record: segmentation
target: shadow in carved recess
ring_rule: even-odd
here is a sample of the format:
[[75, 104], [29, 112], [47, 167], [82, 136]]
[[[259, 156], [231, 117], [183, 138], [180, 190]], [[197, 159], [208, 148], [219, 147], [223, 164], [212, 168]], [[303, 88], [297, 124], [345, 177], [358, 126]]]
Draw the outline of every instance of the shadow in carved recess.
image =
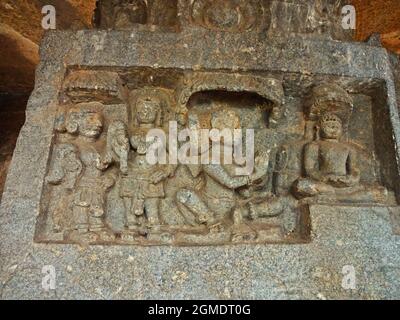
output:
[[[55, 126], [55, 136], [35, 238], [38, 242], [153, 245], [217, 245], [235, 243], [301, 243], [309, 241], [310, 233], [308, 206], [314, 204], [391, 206], [396, 204], [387, 161], [392, 155], [375, 153], [381, 137], [375, 135], [376, 130], [374, 105], [382, 103], [348, 81], [326, 82], [317, 79], [312, 83], [295, 84], [278, 76], [243, 75], [224, 72], [182, 72], [178, 70], [155, 70], [144, 68], [132, 70], [71, 70], [65, 79]], [[147, 157], [163, 140], [158, 136], [147, 136], [154, 128], [166, 132], [165, 159], [177, 154], [175, 148], [186, 147], [194, 162], [167, 162], [163, 164], [149, 162]], [[215, 148], [209, 135], [200, 144], [198, 138], [205, 129], [227, 130], [222, 142], [229, 160], [216, 165], [210, 160]], [[244, 157], [252, 151], [246, 143], [240, 157], [235, 157], [233, 145], [251, 138], [251, 128], [254, 132], [254, 158]], [[175, 130], [181, 132], [185, 129], [193, 135], [179, 142], [171, 138]], [[241, 136], [231, 134], [238, 129], [242, 129]], [[351, 86], [352, 95], [344, 86]], [[255, 166], [248, 166], [252, 158]]]

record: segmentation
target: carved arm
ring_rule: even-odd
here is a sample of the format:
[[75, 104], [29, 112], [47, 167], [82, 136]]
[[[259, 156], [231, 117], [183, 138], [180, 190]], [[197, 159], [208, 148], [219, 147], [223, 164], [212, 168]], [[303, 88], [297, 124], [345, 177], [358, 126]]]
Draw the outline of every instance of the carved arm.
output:
[[248, 176], [244, 176], [232, 177], [228, 174], [222, 166], [218, 165], [205, 165], [204, 168], [205, 172], [214, 179], [223, 185], [229, 188], [230, 189], [236, 189], [250, 184], [250, 179]]
[[354, 186], [359, 184], [360, 180], [360, 171], [357, 165], [357, 154], [354, 150], [350, 150], [349, 155], [347, 161], [347, 166], [348, 174], [346, 177], [346, 181], [343, 181], [349, 186]]
[[304, 155], [304, 164], [306, 175], [306, 176], [311, 178], [317, 181], [322, 181], [323, 177], [320, 171], [319, 170], [319, 145], [316, 143], [311, 143], [307, 145], [306, 144]]

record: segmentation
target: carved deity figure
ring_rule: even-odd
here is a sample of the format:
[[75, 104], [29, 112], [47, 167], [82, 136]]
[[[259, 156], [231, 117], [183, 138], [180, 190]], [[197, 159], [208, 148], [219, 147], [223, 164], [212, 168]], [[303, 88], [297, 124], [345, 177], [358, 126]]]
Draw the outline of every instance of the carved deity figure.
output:
[[[221, 164], [212, 164], [211, 160], [209, 164], [203, 164], [197, 174], [204, 174], [204, 185], [201, 190], [183, 189], [177, 192], [177, 203], [191, 212], [197, 218], [197, 223], [206, 225], [211, 228], [218, 226], [223, 218], [232, 212], [236, 205], [236, 192], [241, 188], [257, 184], [263, 177], [265, 173], [256, 172], [249, 176], [236, 176], [236, 170], [242, 166], [234, 162], [231, 164], [225, 164], [221, 158]], [[240, 128], [240, 118], [234, 111], [228, 110], [221, 110], [213, 113], [211, 121], [211, 128], [221, 130], [232, 130]], [[234, 150], [231, 143], [226, 145], [223, 139], [221, 149], [225, 149], [225, 153], [230, 148], [233, 155]], [[211, 149], [209, 154], [213, 154]]]
[[81, 234], [100, 232], [106, 233], [107, 229], [105, 224], [106, 198], [106, 194], [115, 183], [115, 179], [111, 176], [104, 175], [102, 171], [106, 169], [101, 162], [101, 157], [96, 143], [103, 129], [103, 117], [99, 110], [99, 104], [95, 103], [91, 104], [82, 104], [68, 111], [66, 119], [66, 130], [69, 134], [78, 136], [74, 142], [79, 148], [80, 159], [83, 165], [83, 169], [77, 182], [74, 190], [72, 204], [72, 218], [73, 224], [72, 229]]
[[262, 27], [269, 24], [269, 4], [263, 1], [251, 0], [233, 0], [229, 1], [219, 0], [193, 0], [191, 12], [193, 22], [206, 28], [216, 30], [230, 32], [241, 32], [260, 29]]
[[341, 16], [338, 14], [344, 5], [342, 0], [315, 0], [309, 4], [309, 10], [307, 20], [307, 28], [309, 32], [319, 34], [328, 34], [332, 36], [336, 35], [343, 28], [339, 28], [341, 20], [337, 18]]
[[373, 189], [360, 185], [360, 172], [357, 166], [357, 155], [354, 149], [348, 144], [340, 141], [343, 131], [342, 121], [339, 117], [332, 113], [326, 113], [320, 117], [318, 125], [320, 140], [313, 141], [305, 146], [304, 157], [304, 166], [306, 178], [302, 178], [295, 182], [293, 190], [296, 197], [299, 198], [320, 197], [321, 200], [326, 201], [361, 202], [369, 202], [382, 201], [385, 197], [385, 190], [382, 188]]
[[148, 131], [161, 127], [162, 104], [161, 99], [151, 92], [141, 92], [131, 100], [131, 111], [133, 118], [133, 125], [130, 138], [128, 138], [126, 129], [122, 123], [113, 123], [109, 132], [108, 154], [102, 162], [106, 166], [118, 159], [120, 163], [120, 197], [123, 199], [125, 211], [125, 227], [131, 230], [135, 230], [139, 227], [143, 227], [146, 218], [148, 227], [156, 228], [160, 226], [159, 212], [160, 200], [165, 197], [164, 188], [164, 180], [173, 175], [176, 167], [168, 165], [150, 164], [147, 160], [147, 153], [151, 145], [158, 142], [154, 139], [150, 141], [147, 137]]

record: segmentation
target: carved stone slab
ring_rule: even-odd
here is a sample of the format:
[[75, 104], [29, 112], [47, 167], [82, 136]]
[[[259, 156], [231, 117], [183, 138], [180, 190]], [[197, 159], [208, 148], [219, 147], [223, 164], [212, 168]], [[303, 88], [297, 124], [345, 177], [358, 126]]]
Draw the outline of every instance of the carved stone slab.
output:
[[[399, 298], [399, 246], [398, 227], [400, 122], [390, 58], [385, 49], [359, 44], [308, 38], [268, 39], [259, 32], [240, 30], [216, 30], [208, 24], [218, 22], [217, 16], [199, 20], [206, 24], [179, 32], [135, 26], [119, 31], [54, 32], [47, 34], [42, 44], [42, 61], [37, 72], [37, 84], [28, 104], [27, 121], [21, 132], [7, 181], [0, 212], [1, 298], [316, 298]], [[236, 176], [230, 167], [221, 165], [149, 164], [144, 159], [154, 141], [145, 140], [150, 128], [171, 133], [171, 122], [181, 129], [217, 129], [222, 127], [254, 129], [255, 167], [247, 176]], [[41, 286], [44, 266], [53, 266], [58, 278], [56, 291], [45, 292]], [[344, 273], [350, 265], [357, 278], [357, 288], [350, 290], [343, 285]], [[236, 14], [244, 15], [249, 9], [238, 0]], [[234, 17], [228, 16], [227, 26], [234, 26]], [[208, 7], [199, 3], [195, 10]], [[168, 155], [174, 152], [169, 142]]]

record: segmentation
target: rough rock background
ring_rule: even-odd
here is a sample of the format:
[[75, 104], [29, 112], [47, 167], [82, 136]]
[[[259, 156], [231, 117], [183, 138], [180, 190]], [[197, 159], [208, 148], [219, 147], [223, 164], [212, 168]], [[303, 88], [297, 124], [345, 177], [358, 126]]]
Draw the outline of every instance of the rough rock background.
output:
[[357, 26], [355, 35], [355, 39], [359, 41], [364, 41], [373, 33], [380, 33], [382, 42], [385, 47], [394, 52], [400, 53], [400, 0], [350, 0], [356, 8], [357, 16]]
[[91, 27], [92, 14], [95, 6], [95, 0], [16, 0], [0, 0], [0, 42], [1, 46], [0, 57], [0, 92], [29, 92], [32, 90], [34, 81], [34, 71], [39, 59], [38, 54], [39, 44], [44, 32], [41, 26], [42, 15], [41, 10], [44, 5], [50, 4], [55, 6], [57, 14], [57, 29], [79, 29]]

